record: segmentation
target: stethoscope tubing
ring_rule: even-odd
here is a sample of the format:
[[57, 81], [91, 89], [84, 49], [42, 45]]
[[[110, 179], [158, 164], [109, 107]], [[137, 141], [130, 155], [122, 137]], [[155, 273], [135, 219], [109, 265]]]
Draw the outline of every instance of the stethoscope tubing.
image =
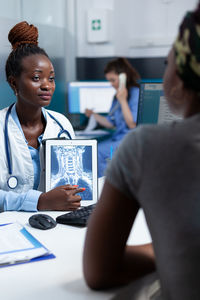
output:
[[12, 172], [12, 169], [10, 155], [9, 143], [8, 130], [8, 119], [12, 108], [14, 104], [14, 103], [10, 105], [6, 114], [5, 121], [5, 126], [4, 130], [5, 130], [4, 136], [5, 144], [6, 155], [8, 166], [8, 171], [11, 176]]
[[58, 134], [58, 138], [60, 138], [60, 137], [63, 133], [68, 134], [66, 135], [70, 138], [68, 139], [72, 139], [71, 134], [70, 135], [69, 131], [65, 130], [60, 122], [51, 114], [47, 111], [48, 115], [58, 124], [61, 129], [59, 133]]

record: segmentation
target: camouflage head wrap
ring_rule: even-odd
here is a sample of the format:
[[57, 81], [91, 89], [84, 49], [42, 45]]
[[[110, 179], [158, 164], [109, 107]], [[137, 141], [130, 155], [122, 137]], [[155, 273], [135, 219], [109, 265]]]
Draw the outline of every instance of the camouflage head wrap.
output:
[[198, 92], [200, 91], [200, 3], [197, 9], [193, 12], [188, 12], [183, 20], [182, 24], [180, 25], [179, 32], [178, 36], [174, 44], [175, 54], [175, 60], [177, 68], [178, 74], [183, 81], [186, 87], [191, 88]]

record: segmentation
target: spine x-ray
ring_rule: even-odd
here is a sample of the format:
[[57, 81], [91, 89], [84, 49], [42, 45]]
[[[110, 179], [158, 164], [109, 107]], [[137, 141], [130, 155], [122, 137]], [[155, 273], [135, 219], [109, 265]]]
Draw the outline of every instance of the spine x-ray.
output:
[[85, 188], [85, 192], [80, 193], [82, 200], [92, 200], [92, 186], [93, 182], [92, 181], [93, 177], [92, 176], [92, 146], [68, 146], [62, 145], [60, 146], [51, 146], [51, 189], [55, 188], [55, 187], [68, 184], [73, 185], [77, 185], [81, 188]]

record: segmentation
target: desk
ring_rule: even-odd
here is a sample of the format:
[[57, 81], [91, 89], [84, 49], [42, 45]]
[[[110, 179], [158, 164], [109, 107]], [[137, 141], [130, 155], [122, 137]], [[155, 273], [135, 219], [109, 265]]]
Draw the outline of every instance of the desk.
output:
[[[82, 257], [86, 228], [80, 228], [59, 224], [54, 228], [50, 230], [44, 231], [30, 227], [28, 223], [28, 219], [34, 213], [20, 212], [16, 212], [4, 212], [0, 214], [0, 223], [18, 222], [25, 226], [28, 231], [34, 236], [57, 257], [53, 259], [6, 267], [0, 269], [0, 296], [2, 300], [78, 300], [111, 299], [120, 289], [98, 292], [90, 290], [84, 281], [82, 269]], [[142, 210], [140, 210], [128, 241], [129, 244], [139, 244], [151, 241]], [[55, 218], [59, 215], [63, 214], [63, 212], [44, 212]]]
[[[0, 214], [0, 222], [4, 223], [17, 221], [24, 225], [29, 232], [33, 234], [36, 238], [55, 254], [56, 258], [54, 259], [35, 262], [1, 268], [0, 271], [1, 300], [50, 300], [76, 300], [111, 299], [120, 289], [114, 291], [98, 292], [90, 290], [87, 286], [84, 280], [82, 270], [82, 255], [85, 236], [86, 228], [78, 228], [65, 225], [59, 224], [54, 228], [50, 230], [44, 231], [32, 228], [28, 225], [28, 219], [33, 213], [19, 212], [5, 212]], [[128, 241], [128, 243], [138, 244], [151, 241], [151, 239], [145, 223], [143, 212], [139, 211], [136, 221]], [[63, 213], [61, 212], [46, 212], [54, 218]]]
[[75, 131], [75, 135], [76, 137], [74, 138], [79, 139], [98, 139], [96, 140], [101, 141], [109, 137], [110, 135], [111, 137], [112, 131], [105, 130], [101, 129], [98, 130], [82, 131]]

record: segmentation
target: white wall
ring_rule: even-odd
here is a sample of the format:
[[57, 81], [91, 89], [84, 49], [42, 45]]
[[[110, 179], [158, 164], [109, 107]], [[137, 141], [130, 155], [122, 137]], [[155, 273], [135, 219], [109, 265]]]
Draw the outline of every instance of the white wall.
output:
[[50, 0], [22, 0], [22, 18], [26, 19], [28, 22], [33, 23], [37, 23], [52, 26], [64, 28], [65, 26], [65, 0], [58, 0], [54, 1]]
[[0, 93], [1, 99], [0, 104], [0, 108], [2, 108], [13, 102], [13, 93], [11, 89], [9, 87], [7, 81], [6, 83], [5, 70], [5, 63], [8, 56], [8, 54], [11, 50], [11, 45], [9, 44], [7, 36], [10, 29], [13, 26], [20, 20], [20, 2], [15, 0], [0, 0], [0, 38], [1, 43], [0, 44]]
[[[170, 45], [149, 47], [136, 47], [138, 43], [156, 43], [166, 41], [170, 44], [176, 35], [177, 31], [177, 27], [186, 11], [194, 8], [198, 0], [55, 0], [0, 0], [0, 38], [1, 42], [0, 53], [0, 90], [2, 99], [1, 103], [4, 107], [4, 101], [13, 94], [8, 90], [6, 85], [4, 68], [6, 59], [10, 51], [11, 47], [7, 39], [7, 35], [11, 27], [20, 21], [25, 20], [38, 26], [39, 30], [39, 43], [56, 62], [58, 79], [61, 79], [66, 82], [76, 79], [76, 57], [103, 57], [116, 56], [139, 57], [165, 56], [168, 52]], [[108, 42], [104, 43], [87, 43], [86, 19], [87, 11], [92, 8], [97, 9], [108, 9], [111, 13], [111, 17], [109, 20], [110, 38]], [[66, 93], [63, 89], [62, 93]]]
[[39, 46], [45, 49], [52, 60], [56, 71], [56, 90], [51, 104], [51, 108], [61, 112], [65, 112], [66, 100], [66, 94], [67, 80], [72, 80], [67, 78], [66, 47], [71, 46], [66, 44], [68, 33], [66, 23], [66, 11], [68, 2], [74, 3], [74, 0], [28, 0], [0, 0], [0, 37], [1, 41], [0, 54], [0, 91], [1, 97], [0, 108], [4, 107], [15, 101], [13, 94], [5, 79], [5, 62], [11, 50], [11, 46], [8, 40], [8, 31], [17, 23], [24, 20], [37, 26], [39, 31]]
[[[76, 0], [77, 52], [77, 56], [82, 57], [124, 56], [131, 57], [164, 56], [166, 55], [177, 33], [179, 23], [187, 10], [191, 10], [196, 6], [197, 0], [114, 0]], [[86, 29], [86, 13], [90, 8], [101, 9], [111, 9], [112, 15], [109, 24], [111, 35], [109, 42], [103, 43], [96, 43], [92, 44], [87, 42]], [[138, 44], [143, 44], [143, 47], [137, 47]], [[148, 47], [148, 43], [155, 44]], [[157, 44], [163, 44], [160, 46]]]

